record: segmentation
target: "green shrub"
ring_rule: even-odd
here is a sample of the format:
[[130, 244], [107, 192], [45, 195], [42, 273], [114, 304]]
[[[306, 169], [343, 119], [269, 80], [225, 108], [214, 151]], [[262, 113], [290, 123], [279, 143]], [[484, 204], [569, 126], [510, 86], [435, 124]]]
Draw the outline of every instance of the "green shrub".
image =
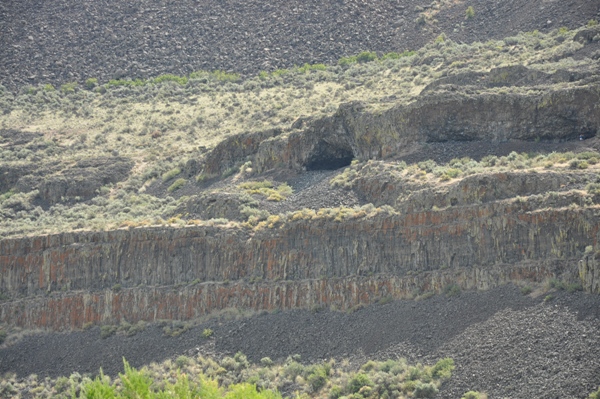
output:
[[173, 182], [168, 188], [167, 190], [168, 192], [172, 192], [182, 187], [186, 183], [186, 179], [182, 178], [179, 178]]
[[118, 325], [117, 332], [123, 334], [127, 336], [132, 336], [146, 329], [146, 322], [142, 321], [138, 321], [137, 323], [133, 324], [129, 323], [123, 320], [119, 326]]
[[461, 291], [461, 287], [456, 284], [450, 284], [444, 288], [444, 292], [446, 296], [450, 297], [460, 295]]
[[357, 62], [357, 60], [356, 56], [350, 56], [346, 57], [343, 57], [338, 60], [338, 65], [342, 66], [343, 67], [347, 67]]
[[520, 290], [523, 295], [527, 295], [531, 293], [533, 290], [531, 286], [525, 286], [520, 289], [522, 290]]
[[577, 154], [574, 156], [578, 159], [584, 160], [588, 160], [594, 158], [599, 158], [600, 156], [600, 154], [596, 152], [590, 151], [586, 151]]
[[438, 390], [436, 386], [432, 383], [424, 383], [418, 382], [420, 383], [417, 383], [413, 392], [414, 397], [417, 398], [433, 398], [438, 392]]
[[548, 280], [548, 287], [550, 288], [554, 288], [558, 290], [565, 290], [567, 287], [567, 283], [556, 278], [550, 278], [552, 279]]
[[305, 63], [302, 67], [298, 67], [297, 70], [300, 73], [307, 73], [311, 71], [325, 71], [327, 67], [323, 64], [312, 64]]
[[317, 392], [326, 384], [327, 380], [327, 375], [326, 375], [319, 370], [317, 370], [308, 375], [307, 381], [311, 388], [313, 392]]
[[584, 160], [574, 159], [569, 163], [569, 165], [571, 169], [587, 169], [589, 166], [588, 162]]
[[357, 393], [362, 387], [366, 386], [370, 387], [374, 385], [367, 375], [363, 373], [358, 373], [350, 380], [345, 390], [351, 393]]
[[162, 175], [162, 180], [165, 182], [172, 179], [181, 173], [181, 169], [179, 167], [175, 167]]
[[381, 58], [382, 60], [393, 59], [399, 59], [403, 57], [407, 57], [415, 55], [416, 53], [415, 51], [411, 51], [407, 50], [403, 52], [402, 53], [392, 52], [384, 54]]
[[416, 367], [410, 367], [408, 370], [406, 377], [407, 380], [411, 381], [415, 381], [420, 379], [422, 375], [422, 371], [420, 368]]
[[85, 87], [89, 89], [92, 89], [96, 87], [98, 83], [98, 80], [95, 78], [88, 78], [85, 82]]
[[455, 367], [453, 359], [449, 358], [445, 358], [440, 360], [432, 367], [431, 371], [431, 375], [433, 379], [445, 379], [450, 378], [451, 374]]
[[180, 85], [185, 85], [188, 83], [188, 79], [189, 78], [180, 76], [169, 74], [165, 74], [157, 77], [152, 80], [152, 83], [159, 84], [165, 82], [172, 82], [176, 83]]
[[254, 181], [242, 183], [238, 186], [241, 189], [246, 191], [246, 193], [250, 195], [257, 194], [264, 196], [269, 201], [274, 201], [278, 202], [283, 200], [292, 194], [293, 190], [287, 183], [283, 183], [279, 185], [275, 188], [273, 182], [267, 180], [262, 181]]
[[100, 335], [102, 339], [108, 338], [109, 337], [115, 334], [118, 328], [118, 326], [114, 325], [102, 325], [100, 329], [101, 334]]
[[220, 70], [216, 70], [211, 73], [212, 77], [216, 80], [220, 82], [235, 82], [239, 80], [240, 80], [240, 78], [239, 74], [235, 73], [228, 73], [224, 71]]
[[273, 77], [274, 76], [283, 76], [288, 74], [289, 72], [289, 70], [287, 69], [278, 69], [272, 72]]
[[203, 337], [207, 339], [213, 336], [214, 332], [212, 329], [208, 328], [207, 328], [203, 330], [202, 335]]
[[582, 291], [583, 289], [583, 287], [578, 283], [569, 283], [568, 285], [567, 283], [566, 290], [567, 292], [572, 293], [578, 291]]
[[163, 331], [165, 335], [173, 337], [176, 337], [186, 332], [191, 328], [191, 324], [186, 322], [178, 321], [173, 321], [167, 325], [163, 327]]
[[589, 194], [594, 195], [596, 195], [600, 194], [600, 183], [591, 183], [586, 186], [586, 190]]
[[110, 80], [107, 84], [108, 87], [115, 86], [115, 87], [120, 86], [124, 86], [137, 87], [146, 85], [146, 81], [139, 79], [132, 80], [120, 79], [112, 79], [114, 80]]
[[296, 361], [292, 361], [285, 365], [284, 370], [284, 375], [285, 375], [292, 380], [295, 379], [298, 375], [302, 375], [304, 372], [304, 366]]
[[55, 91], [55, 87], [51, 84], [46, 84], [43, 86], [43, 90], [47, 92], [51, 92]]
[[99, 376], [97, 376], [94, 380], [90, 380], [89, 382], [85, 383], [81, 390], [80, 398], [101, 399], [107, 399], [118, 398], [117, 391], [115, 386], [110, 385], [109, 381], [106, 379], [101, 371]]
[[54, 384], [54, 388], [56, 392], [60, 394], [64, 392], [71, 386], [69, 378], [65, 377], [66, 376], [62, 376], [58, 378], [57, 378]]
[[363, 51], [356, 56], [356, 61], [359, 63], [363, 63], [370, 62], [374, 61], [378, 59], [377, 55], [375, 52]]
[[268, 357], [263, 357], [260, 361], [261, 365], [265, 367], [272, 367], [274, 364], [273, 360], [272, 360]]
[[182, 355], [176, 358], [175, 364], [176, 364], [178, 368], [182, 368], [191, 364], [192, 360], [189, 357]]
[[587, 26], [590, 27], [596, 26], [598, 25], [598, 21], [594, 19], [592, 19], [588, 21]]
[[470, 19], [474, 18], [475, 14], [474, 8], [471, 6], [469, 6], [466, 10], [465, 14], [466, 18], [466, 19]]
[[337, 386], [332, 386], [332, 387], [329, 392], [328, 398], [331, 399], [337, 399], [339, 398], [343, 395], [343, 391], [341, 387]]
[[486, 394], [475, 391], [468, 391], [463, 395], [461, 399], [486, 399], [487, 397], [487, 395]]
[[74, 92], [76, 87], [77, 87], [77, 83], [75, 82], [70, 82], [62, 85], [61, 86], [61, 92], [65, 93], [66, 94], [72, 93]]

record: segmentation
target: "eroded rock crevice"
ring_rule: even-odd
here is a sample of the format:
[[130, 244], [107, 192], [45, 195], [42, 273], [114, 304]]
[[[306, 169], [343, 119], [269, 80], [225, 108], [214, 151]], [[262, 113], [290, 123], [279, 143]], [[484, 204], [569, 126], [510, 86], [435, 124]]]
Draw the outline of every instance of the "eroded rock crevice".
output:
[[307, 171], [322, 170], [334, 170], [349, 166], [354, 158], [354, 154], [349, 146], [338, 146], [322, 141], [317, 144], [315, 150], [306, 161], [305, 167]]

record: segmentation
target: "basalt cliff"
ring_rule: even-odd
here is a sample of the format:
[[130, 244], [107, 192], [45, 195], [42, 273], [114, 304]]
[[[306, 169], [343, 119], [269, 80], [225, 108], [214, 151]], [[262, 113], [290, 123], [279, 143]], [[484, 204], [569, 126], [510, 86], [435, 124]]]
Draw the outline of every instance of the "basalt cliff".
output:
[[[600, 293], [600, 273], [597, 249], [600, 214], [598, 190], [596, 135], [600, 128], [600, 88], [596, 74], [536, 73], [519, 66], [432, 84], [412, 103], [376, 113], [357, 103], [343, 104], [333, 116], [297, 121], [289, 131], [271, 130], [234, 136], [190, 159], [179, 173], [199, 177], [195, 194], [183, 197], [177, 216], [167, 224], [128, 225], [112, 231], [74, 231], [48, 235], [6, 238], [0, 241], [0, 321], [8, 325], [56, 330], [77, 329], [85, 325], [170, 319], [189, 320], [226, 308], [244, 308], [256, 310], [328, 308], [343, 310], [387, 299], [412, 298], [428, 292], [441, 292], [453, 287], [464, 289], [487, 289], [510, 282], [521, 284], [540, 283], [553, 279], [580, 285], [588, 292]], [[243, 190], [266, 176], [275, 176], [275, 182], [288, 182], [296, 190], [277, 203]], [[486, 88], [509, 85], [529, 79], [536, 89], [512, 94], [486, 93]], [[3, 177], [5, 187], [33, 180], [25, 167]], [[252, 165], [232, 178], [251, 184], [222, 183], [226, 170]], [[127, 173], [131, 166], [118, 158], [98, 165]], [[297, 201], [304, 195], [336, 198], [329, 203]], [[519, 148], [560, 151], [519, 156]], [[64, 180], [45, 180], [46, 187], [80, 183]], [[318, 179], [316, 192], [301, 182], [309, 176]], [[69, 189], [61, 186], [53, 198], [64, 198]], [[109, 171], [107, 176], [118, 181], [119, 175]], [[352, 207], [343, 205], [346, 198], [354, 201]], [[38, 192], [42, 202], [47, 189]], [[404, 162], [414, 156], [417, 163]]]

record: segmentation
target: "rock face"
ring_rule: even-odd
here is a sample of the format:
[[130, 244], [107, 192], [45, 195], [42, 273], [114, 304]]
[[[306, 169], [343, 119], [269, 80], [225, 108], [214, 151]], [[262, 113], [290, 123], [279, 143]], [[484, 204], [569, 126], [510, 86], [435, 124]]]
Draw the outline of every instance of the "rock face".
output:
[[243, 220], [244, 218], [241, 212], [244, 207], [251, 208], [256, 208], [256, 201], [251, 196], [237, 193], [215, 192], [211, 192], [193, 196], [189, 198], [184, 205], [177, 209], [174, 214], [186, 214], [189, 219], [200, 219], [204, 220], [224, 218], [230, 220]]
[[0, 166], [0, 192], [11, 190], [25, 193], [37, 190], [39, 198], [44, 204], [51, 205], [62, 201], [85, 200], [92, 198], [97, 195], [97, 191], [103, 186], [112, 183], [117, 183], [127, 178], [133, 166], [133, 161], [123, 157], [95, 157], [81, 160], [68, 167], [59, 164], [34, 166], [30, 163], [15, 167], [14, 165]]
[[465, 288], [489, 288], [508, 281], [535, 280], [559, 276], [568, 280], [577, 280], [577, 265], [586, 247], [597, 243], [599, 214], [594, 207], [548, 209], [529, 211], [525, 205], [517, 202], [497, 202], [478, 206], [468, 206], [396, 216], [383, 215], [338, 221], [327, 219], [294, 221], [275, 229], [250, 230], [244, 228], [193, 226], [182, 228], [155, 227], [92, 233], [68, 233], [50, 236], [4, 240], [0, 242], [0, 290], [12, 300], [0, 305], [0, 320], [12, 324], [53, 328], [79, 327], [87, 322], [103, 323], [126, 320], [194, 317], [218, 309], [235, 306], [263, 309], [321, 306], [334, 306], [343, 309], [387, 296], [398, 298], [428, 290], [441, 291], [446, 285], [457, 284]]
[[[119, 157], [101, 157], [87, 159], [77, 162], [75, 166], [61, 172], [60, 174], [47, 178], [40, 182], [38, 187], [41, 199], [51, 204], [59, 202], [63, 199], [75, 199], [73, 198], [88, 199], [93, 198], [101, 187], [110, 183], [116, 183], [125, 179], [128, 175], [133, 166], [133, 162], [125, 158]], [[16, 186], [19, 187], [19, 181]]]
[[579, 263], [579, 274], [585, 291], [593, 293], [600, 294], [600, 253], [596, 252], [595, 254], [587, 254]]
[[[402, 152], [415, 143], [455, 141], [487, 141], [528, 140], [561, 141], [576, 140], [582, 135], [587, 138], [594, 137], [600, 129], [600, 89], [597, 83], [586, 85], [541, 90], [541, 93], [505, 93], [483, 92], [470, 95], [468, 90], [454, 91], [426, 91], [414, 102], [408, 105], [398, 105], [381, 114], [374, 114], [365, 110], [363, 104], [356, 102], [341, 105], [335, 115], [308, 122], [306, 128], [281, 134], [261, 133], [251, 138], [247, 135], [233, 137], [227, 140], [239, 144], [219, 146], [198, 163], [198, 169], [207, 174], [220, 173], [232, 165], [232, 160], [252, 160], [254, 172], [259, 173], [283, 166], [296, 170], [333, 169], [348, 165], [353, 158], [363, 160], [388, 158]], [[507, 78], [526, 79], [527, 74], [520, 69], [507, 71]], [[500, 79], [504, 76], [502, 71], [492, 71], [486, 79]]]
[[[488, 288], [511, 281], [540, 281], [550, 277], [580, 283], [590, 292], [598, 292], [597, 261], [588, 257], [579, 262], [589, 246], [597, 246], [600, 213], [597, 198], [581, 189], [599, 180], [595, 174], [574, 169], [507, 171], [468, 176], [454, 183], [440, 184], [442, 180], [395, 179], [392, 166], [374, 160], [342, 184], [372, 207], [387, 206], [374, 212], [356, 209], [336, 216], [326, 213], [274, 215], [256, 228], [235, 223], [125, 229], [105, 232], [76, 232], [44, 236], [0, 240], [0, 297], [9, 299], [0, 304], [0, 323], [56, 329], [80, 327], [86, 323], [107, 323], [168, 318], [187, 319], [228, 307], [264, 309], [332, 306], [344, 310], [385, 297], [400, 298], [457, 284], [463, 288]], [[593, 80], [503, 93], [488, 88], [503, 80], [547, 81], [550, 77], [521, 68], [500, 69], [478, 77], [494, 83], [472, 94], [468, 78], [431, 88], [411, 103], [398, 105], [378, 114], [368, 110], [359, 101], [342, 105], [334, 115], [319, 119], [297, 121], [289, 131], [274, 130], [231, 137], [187, 164], [183, 172], [186, 177], [198, 176], [210, 182], [251, 161], [252, 167], [244, 167], [244, 174], [332, 169], [351, 164], [352, 160], [386, 159], [402, 153], [412, 146], [449, 141], [501, 142], [512, 139], [562, 141], [595, 136], [600, 128], [600, 87]], [[133, 167], [128, 158], [93, 158], [69, 166], [57, 165], [50, 176], [39, 176], [25, 166], [4, 171], [0, 181], [6, 187], [38, 195], [45, 203], [91, 198], [102, 185], [124, 179]], [[177, 212], [204, 219], [244, 220], [245, 208], [255, 208], [257, 200], [241, 194], [215, 190], [188, 198]], [[450, 91], [449, 86], [463, 85], [460, 90]]]

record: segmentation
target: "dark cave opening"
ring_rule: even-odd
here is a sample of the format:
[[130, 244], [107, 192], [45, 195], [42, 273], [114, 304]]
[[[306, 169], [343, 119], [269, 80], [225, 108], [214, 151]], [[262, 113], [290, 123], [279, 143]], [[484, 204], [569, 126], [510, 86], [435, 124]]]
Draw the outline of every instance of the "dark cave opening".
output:
[[305, 164], [306, 170], [310, 171], [321, 170], [334, 170], [349, 166], [354, 158], [354, 154], [350, 148], [335, 146], [328, 143], [321, 142], [314, 153], [308, 158]]

